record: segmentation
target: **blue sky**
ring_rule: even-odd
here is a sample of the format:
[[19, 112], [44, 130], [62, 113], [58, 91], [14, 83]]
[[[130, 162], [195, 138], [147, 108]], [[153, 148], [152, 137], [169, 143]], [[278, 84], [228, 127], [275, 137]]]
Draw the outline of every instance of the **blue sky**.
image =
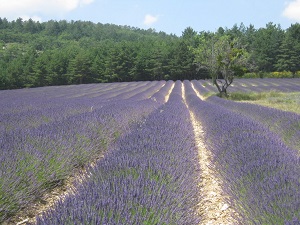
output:
[[283, 30], [287, 28], [293, 23], [300, 22], [300, 0], [196, 0], [98, 0], [0, 0], [0, 18], [6, 18], [11, 21], [20, 17], [27, 21], [30, 18], [43, 22], [51, 19], [56, 20], [81, 20], [104, 23], [110, 23], [120, 25], [127, 25], [144, 29], [152, 28], [158, 31], [163, 31], [169, 34], [172, 33], [180, 36], [185, 28], [192, 27], [196, 32], [205, 31], [215, 31], [220, 27], [232, 28], [234, 24], [238, 25], [243, 22], [245, 26], [252, 24], [257, 28], [264, 27], [269, 22], [282, 25]]

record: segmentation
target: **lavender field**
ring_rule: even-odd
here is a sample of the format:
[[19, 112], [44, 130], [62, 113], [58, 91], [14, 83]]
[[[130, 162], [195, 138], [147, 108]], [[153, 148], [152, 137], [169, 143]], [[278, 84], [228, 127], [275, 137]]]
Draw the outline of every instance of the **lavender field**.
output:
[[[300, 113], [283, 110], [251, 103], [222, 99], [210, 94], [218, 90], [207, 80], [195, 80], [191, 81], [165, 81], [109, 83], [46, 87], [16, 90], [0, 90], [0, 224], [38, 224], [42, 225], [75, 224], [137, 225], [174, 224], [182, 225], [205, 224], [232, 224], [258, 225], [265, 224], [300, 225]], [[300, 93], [300, 79], [236, 79], [228, 92], [257, 93], [271, 92]], [[220, 189], [204, 188], [207, 179], [218, 185]], [[63, 191], [55, 196], [59, 199], [50, 204], [49, 200], [57, 188]], [[215, 199], [207, 196], [222, 196]], [[211, 172], [205, 171], [208, 166]], [[296, 98], [296, 105], [300, 103]], [[208, 157], [204, 159], [204, 152]]]

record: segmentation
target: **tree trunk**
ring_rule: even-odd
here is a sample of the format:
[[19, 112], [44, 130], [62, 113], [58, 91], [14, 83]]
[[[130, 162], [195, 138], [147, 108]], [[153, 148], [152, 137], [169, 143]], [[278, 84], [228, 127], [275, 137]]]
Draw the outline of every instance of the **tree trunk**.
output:
[[228, 98], [228, 95], [225, 88], [225, 91], [221, 91], [219, 94], [221, 98]]

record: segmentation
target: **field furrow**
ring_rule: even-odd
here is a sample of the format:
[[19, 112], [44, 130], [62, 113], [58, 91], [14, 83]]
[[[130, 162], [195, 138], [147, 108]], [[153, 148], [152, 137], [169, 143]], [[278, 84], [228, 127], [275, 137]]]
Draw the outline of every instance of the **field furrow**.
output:
[[[238, 213], [230, 206], [230, 202], [228, 199], [228, 197], [223, 190], [224, 186], [222, 181], [215, 171], [216, 169], [212, 161], [212, 153], [205, 147], [204, 138], [204, 132], [202, 127], [200, 123], [196, 118], [194, 112], [190, 109], [190, 116], [193, 127], [194, 134], [195, 138], [195, 142], [198, 150], [198, 159], [201, 170], [199, 174], [200, 178], [200, 191], [201, 199], [199, 203], [199, 211], [202, 216], [201, 225], [218, 224], [229, 225], [233, 224], [237, 224]], [[188, 108], [186, 100], [186, 93], [185, 88], [192, 88], [191, 83], [186, 81], [185, 80], [182, 90], [182, 94], [184, 97], [184, 101]]]

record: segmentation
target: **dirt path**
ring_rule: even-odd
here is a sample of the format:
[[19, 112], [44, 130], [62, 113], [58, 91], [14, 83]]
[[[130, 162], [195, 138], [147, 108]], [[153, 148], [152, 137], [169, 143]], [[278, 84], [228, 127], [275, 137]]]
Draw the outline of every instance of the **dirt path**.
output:
[[[234, 219], [232, 215], [237, 215], [233, 208], [228, 204], [228, 197], [223, 194], [222, 187], [222, 181], [217, 177], [214, 168], [214, 166], [211, 162], [211, 152], [207, 150], [203, 141], [204, 137], [204, 133], [200, 122], [196, 120], [194, 113], [190, 109], [190, 117], [193, 125], [196, 143], [198, 148], [199, 162], [201, 169], [201, 183], [199, 184], [201, 192], [202, 200], [199, 204], [199, 214], [203, 216], [200, 225], [229, 225], [238, 224], [238, 222]], [[188, 108], [188, 106], [186, 102], [184, 89], [184, 85], [182, 85], [182, 95], [185, 102]], [[200, 97], [202, 100], [202, 96], [197, 96]], [[196, 92], [198, 95], [200, 94]]]

